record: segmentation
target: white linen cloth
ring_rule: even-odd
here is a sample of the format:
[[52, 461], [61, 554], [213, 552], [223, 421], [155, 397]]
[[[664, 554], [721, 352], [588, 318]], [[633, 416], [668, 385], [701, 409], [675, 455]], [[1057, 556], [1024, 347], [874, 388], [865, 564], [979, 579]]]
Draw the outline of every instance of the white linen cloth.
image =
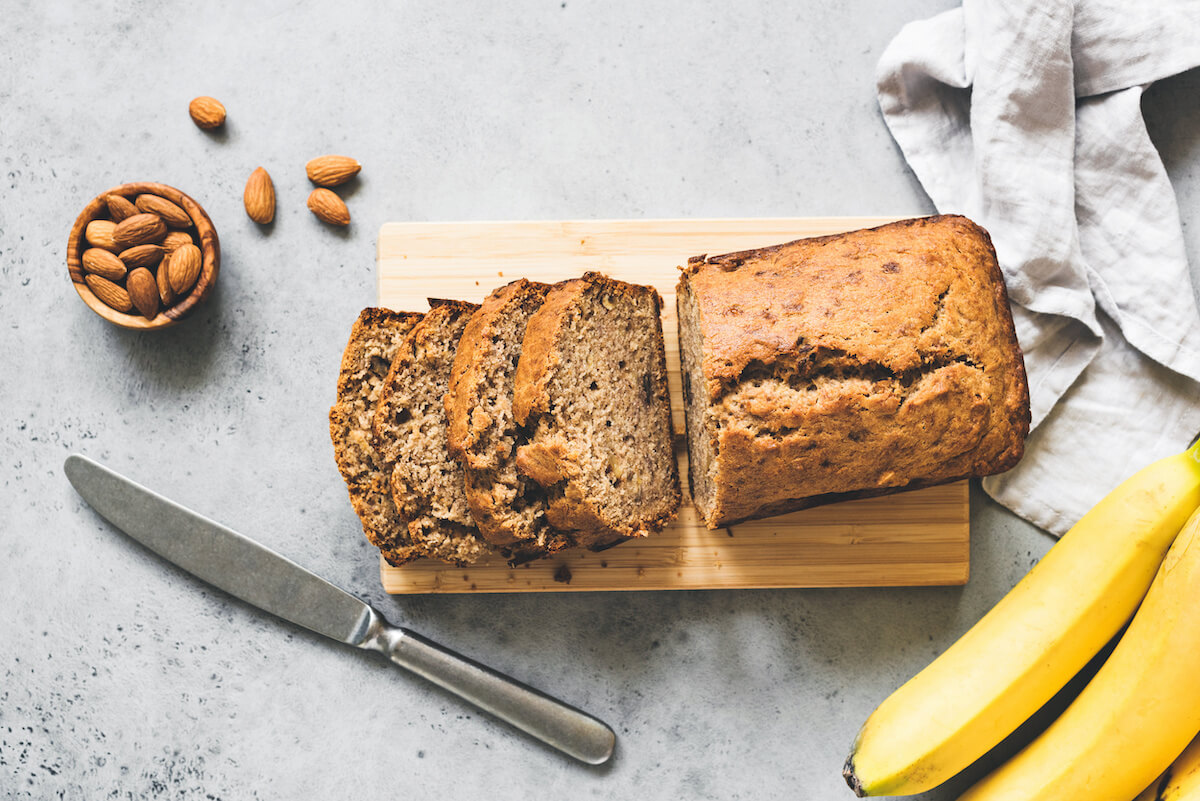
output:
[[964, 0], [962, 7], [903, 27], [877, 65], [877, 91], [885, 122], [939, 213], [963, 213], [989, 230], [1005, 275], [1029, 378], [1033, 424], [1024, 459], [1014, 470], [982, 482], [990, 496], [1037, 525], [1059, 536], [1120, 481], [1153, 460], [1185, 449], [1200, 427], [1200, 323], [1185, 255], [1179, 212], [1164, 167], [1145, 129], [1140, 106], [1143, 90], [1154, 81], [1200, 65], [1200, 1]]

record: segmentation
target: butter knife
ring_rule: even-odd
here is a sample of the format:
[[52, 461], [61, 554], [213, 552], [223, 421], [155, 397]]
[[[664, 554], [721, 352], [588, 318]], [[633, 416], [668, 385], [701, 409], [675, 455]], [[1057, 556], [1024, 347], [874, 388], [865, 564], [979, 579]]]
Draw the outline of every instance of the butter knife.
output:
[[312, 631], [362, 649], [378, 651], [394, 662], [568, 755], [589, 764], [602, 764], [611, 757], [616, 734], [602, 721], [402, 627], [391, 626], [377, 610], [263, 545], [169, 500], [90, 459], [76, 454], [67, 458], [63, 469], [76, 491], [102, 517], [163, 558], [204, 581], [252, 605]]

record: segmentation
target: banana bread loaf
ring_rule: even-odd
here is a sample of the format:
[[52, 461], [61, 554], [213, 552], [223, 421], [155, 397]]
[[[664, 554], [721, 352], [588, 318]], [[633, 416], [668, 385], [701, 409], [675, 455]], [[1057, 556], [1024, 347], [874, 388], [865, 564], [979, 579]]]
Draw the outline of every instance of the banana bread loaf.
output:
[[692, 495], [708, 528], [828, 502], [1007, 471], [1020, 459], [1030, 420], [1027, 382], [1002, 276], [988, 233], [964, 217], [942, 216], [903, 221], [867, 230], [803, 240], [757, 250], [689, 260], [676, 289]]
[[380, 308], [367, 308], [362, 311], [352, 328], [349, 341], [344, 351], [337, 383], [336, 401], [329, 414], [330, 430], [337, 465], [346, 483], [351, 503], [361, 521], [366, 538], [384, 553], [389, 562], [398, 565], [413, 558], [408, 528], [399, 522], [391, 495], [389, 476], [382, 471], [372, 440], [372, 421], [380, 394], [394, 356], [401, 342], [423, 316], [419, 313], [395, 312]]
[[594, 272], [555, 285], [528, 323], [514, 382], [513, 414], [518, 424], [529, 429], [529, 442], [517, 449], [517, 468], [546, 488], [546, 518], [554, 528], [569, 532], [576, 544], [597, 549], [656, 531], [676, 516], [680, 500], [678, 472], [674, 456], [661, 313], [661, 299], [654, 288], [619, 282]]
[[414, 553], [458, 564], [468, 564], [491, 550], [477, 532], [467, 504], [462, 467], [447, 451], [444, 398], [459, 339], [477, 305], [459, 301], [431, 301], [432, 308], [407, 336], [397, 351], [381, 393], [373, 424], [381, 466], [388, 472], [398, 519], [406, 524]]

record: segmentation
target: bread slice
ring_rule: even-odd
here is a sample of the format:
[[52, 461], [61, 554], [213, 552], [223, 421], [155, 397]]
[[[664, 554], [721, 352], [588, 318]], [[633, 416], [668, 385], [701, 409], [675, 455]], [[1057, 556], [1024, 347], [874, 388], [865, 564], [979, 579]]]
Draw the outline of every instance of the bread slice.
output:
[[517, 468], [547, 489], [547, 519], [553, 527], [569, 532], [578, 544], [597, 549], [657, 531], [677, 514], [680, 501], [679, 477], [672, 447], [672, 432], [659, 294], [652, 287], [627, 284], [590, 271], [581, 278], [556, 284], [527, 325], [514, 383], [513, 411], [516, 422], [530, 430], [529, 443], [517, 449]]
[[399, 348], [385, 382], [374, 420], [375, 443], [384, 469], [390, 475], [392, 495], [399, 517], [406, 525], [416, 553], [458, 564], [469, 564], [491, 550], [474, 525], [466, 498], [462, 466], [448, 454], [444, 399], [459, 339], [471, 315], [480, 307], [475, 304], [458, 301], [431, 301], [432, 308], [407, 336]]
[[374, 545], [384, 551], [389, 562], [398, 565], [413, 558], [407, 526], [399, 522], [390, 489], [390, 476], [383, 472], [372, 441], [372, 423], [376, 406], [393, 358], [403, 339], [423, 317], [421, 313], [396, 312], [381, 308], [367, 308], [362, 311], [352, 328], [349, 340], [343, 354], [337, 385], [336, 401], [329, 414], [330, 433], [337, 465], [346, 483], [351, 503], [362, 523], [365, 536]]
[[1004, 472], [1020, 460], [1030, 420], [1028, 387], [1002, 275], [988, 233], [962, 216], [936, 216], [721, 256], [693, 258], [679, 280], [677, 301], [692, 494], [704, 522], [711, 528], [824, 503]]
[[459, 344], [445, 401], [450, 452], [464, 467], [468, 506], [482, 536], [491, 544], [502, 547], [516, 561], [527, 561], [567, 547], [570, 539], [549, 527], [545, 519], [546, 499], [541, 486], [517, 471], [516, 449], [527, 441], [526, 433], [517, 426], [512, 411], [513, 381], [528, 320], [541, 307], [550, 286], [522, 279], [494, 290], [469, 320]]

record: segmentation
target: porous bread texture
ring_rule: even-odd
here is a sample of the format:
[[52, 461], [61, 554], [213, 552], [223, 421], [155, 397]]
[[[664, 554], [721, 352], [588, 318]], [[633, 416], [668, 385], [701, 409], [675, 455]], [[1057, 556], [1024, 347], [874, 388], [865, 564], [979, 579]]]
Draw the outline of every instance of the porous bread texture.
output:
[[541, 486], [518, 471], [515, 450], [527, 440], [526, 433], [517, 425], [512, 412], [513, 380], [529, 318], [541, 307], [550, 286], [522, 279], [494, 290], [469, 320], [458, 346], [445, 400], [449, 451], [463, 466], [466, 482], [466, 495], [470, 513], [486, 541], [503, 549], [515, 561], [527, 561], [559, 550], [571, 543], [565, 535], [550, 528], [545, 518], [546, 498]]
[[769, 248], [690, 260], [676, 289], [692, 495], [709, 529], [821, 503], [999, 473], [1012, 467], [1021, 457], [1030, 421], [1028, 387], [1002, 276], [987, 232], [962, 216], [941, 216], [909, 220], [846, 234], [801, 240]]
[[373, 443], [372, 426], [375, 409], [393, 358], [401, 342], [423, 316], [419, 313], [397, 312], [381, 308], [367, 308], [362, 311], [352, 327], [348, 343], [343, 353], [337, 384], [336, 401], [329, 411], [330, 433], [337, 465], [346, 483], [351, 503], [361, 521], [366, 538], [383, 552], [390, 563], [398, 565], [412, 558], [408, 528], [398, 520], [390, 489], [390, 477], [382, 471]]
[[517, 423], [529, 429], [529, 442], [517, 449], [517, 468], [546, 488], [546, 518], [554, 528], [569, 532], [577, 544], [597, 549], [657, 531], [676, 516], [680, 500], [679, 478], [672, 448], [672, 433], [661, 320], [661, 298], [652, 287], [627, 284], [590, 271], [581, 278], [556, 284], [527, 325], [514, 383], [513, 413]]
[[384, 385], [374, 420], [374, 433], [381, 464], [390, 477], [392, 495], [399, 519], [406, 525], [416, 554], [462, 565], [472, 563], [492, 549], [479, 537], [467, 504], [462, 467], [447, 451], [444, 399], [460, 335], [478, 305], [457, 301], [438, 301], [400, 345]]

